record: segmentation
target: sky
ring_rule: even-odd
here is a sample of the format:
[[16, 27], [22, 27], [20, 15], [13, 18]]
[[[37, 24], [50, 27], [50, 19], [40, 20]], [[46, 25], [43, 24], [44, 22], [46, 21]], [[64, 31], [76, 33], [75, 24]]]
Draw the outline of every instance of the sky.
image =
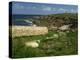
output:
[[37, 3], [23, 2], [12, 2], [12, 14], [25, 14], [25, 15], [29, 14], [30, 15], [35, 15], [33, 14], [38, 15], [42, 15], [53, 14], [66, 13], [64, 12], [71, 13], [77, 13], [78, 11], [78, 6], [76, 5], [70, 5], [56, 4], [49, 4], [41, 3]]

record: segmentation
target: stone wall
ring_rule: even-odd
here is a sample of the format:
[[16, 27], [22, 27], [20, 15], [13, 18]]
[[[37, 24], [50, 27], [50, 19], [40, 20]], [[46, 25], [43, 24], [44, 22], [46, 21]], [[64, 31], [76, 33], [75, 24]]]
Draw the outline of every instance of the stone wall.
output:
[[28, 26], [12, 26], [12, 37], [19, 36], [24, 36], [37, 35], [41, 35], [49, 33], [48, 32], [48, 28], [46, 27], [40, 27]]

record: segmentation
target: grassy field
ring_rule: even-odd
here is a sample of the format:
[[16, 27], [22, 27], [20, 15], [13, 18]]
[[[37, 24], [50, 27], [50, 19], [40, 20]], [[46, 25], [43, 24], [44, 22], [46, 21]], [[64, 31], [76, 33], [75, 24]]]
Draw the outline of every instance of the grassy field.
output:
[[[70, 55], [77, 54], [78, 51], [76, 50], [78, 49], [77, 46], [78, 42], [77, 44], [77, 32], [67, 32], [69, 33], [65, 32], [62, 33], [54, 31], [53, 33], [53, 31], [49, 31], [49, 33], [44, 35], [29, 36], [24, 36], [12, 38], [12, 58], [18, 58], [33, 57], [38, 57], [51, 56], [55, 56], [66, 55]], [[41, 40], [41, 43], [40, 41], [39, 47], [36, 48], [26, 47], [24, 43], [28, 41], [32, 40], [30, 41], [37, 40]], [[54, 35], [55, 34], [59, 35], [57, 36], [59, 37], [55, 37], [48, 39], [45, 38], [50, 37]]]

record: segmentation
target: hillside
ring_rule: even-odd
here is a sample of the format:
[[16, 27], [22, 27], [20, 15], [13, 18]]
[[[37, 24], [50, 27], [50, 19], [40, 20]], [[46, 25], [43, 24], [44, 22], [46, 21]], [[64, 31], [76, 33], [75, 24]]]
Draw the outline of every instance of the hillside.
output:
[[32, 20], [34, 24], [38, 25], [39, 26], [47, 26], [49, 29], [51, 26], [55, 26], [59, 27], [63, 25], [65, 25], [72, 24], [72, 28], [77, 28], [77, 25], [78, 21], [77, 23], [78, 19], [77, 15], [79, 14], [76, 13], [65, 13], [63, 14], [55, 14], [42, 16], [37, 16]]
[[[71, 55], [75, 54], [74, 55], [78, 54], [78, 40], [76, 39], [78, 39], [77, 35], [78, 37], [77, 22], [78, 24], [77, 14], [66, 13], [62, 14], [58, 14], [44, 15], [38, 15], [34, 16], [36, 15], [28, 16], [30, 15], [20, 16], [19, 14], [18, 19], [15, 20], [17, 21], [13, 20], [13, 21], [17, 22], [20, 26], [22, 22], [22, 21], [29, 20], [28, 22], [30, 22], [28, 23], [32, 22], [31, 25], [30, 25], [27, 27], [28, 24], [26, 22], [24, 28], [21, 26], [19, 27], [18, 25], [15, 30], [14, 28], [14, 33], [10, 32], [13, 33], [10, 35], [14, 35], [17, 34], [16, 36], [12, 38], [12, 49], [11, 47], [12, 53], [12, 58], [31, 57], [40, 57], [44, 56], [42, 57], [49, 56], [56, 56], [67, 55]], [[55, 26], [56, 27], [60, 27], [64, 25], [68, 25], [71, 24], [71, 29], [73, 30], [60, 31], [62, 30], [51, 30], [51, 27]], [[39, 44], [36, 46], [38, 47], [32, 48], [34, 47], [30, 47], [24, 44], [28, 43], [26, 42], [30, 42], [32, 41], [36, 41], [35, 43]], [[48, 27], [48, 31], [47, 29], [48, 33], [46, 34], [41, 34], [44, 33], [46, 32], [43, 32], [47, 30], [43, 29], [43, 25], [44, 27]], [[40, 29], [39, 26], [40, 27], [42, 27], [41, 31]], [[41, 35], [36, 35], [36, 33], [39, 34]], [[35, 24], [37, 26], [32, 26]], [[38, 29], [35, 28], [39, 27], [38, 28]], [[30, 36], [27, 35], [31, 34], [30, 35]], [[26, 18], [23, 18], [24, 17]]]

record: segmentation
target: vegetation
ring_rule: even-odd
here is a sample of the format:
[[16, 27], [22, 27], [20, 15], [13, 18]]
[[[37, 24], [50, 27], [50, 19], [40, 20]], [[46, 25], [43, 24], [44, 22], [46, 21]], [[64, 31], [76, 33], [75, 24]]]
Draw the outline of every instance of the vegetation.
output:
[[[78, 21], [78, 19], [77, 15], [78, 17], [77, 13], [65, 13], [63, 14], [55, 14], [42, 16], [38, 16], [38, 18], [35, 17], [33, 20], [33, 23], [39, 26], [47, 26], [49, 29], [51, 26], [55, 26], [59, 27], [65, 24], [72, 24], [72, 27], [76, 28], [78, 23], [77, 19]], [[35, 19], [35, 20], [34, 21], [34, 19]]]
[[[48, 27], [49, 31], [48, 34], [40, 35], [36, 35], [26, 36], [16, 37], [12, 38], [12, 58], [18, 58], [33, 57], [37, 57], [52, 56], [56, 56], [67, 55], [71, 55], [75, 54], [74, 55], [78, 53], [78, 42], [77, 38], [78, 40], [77, 34], [78, 36], [77, 23], [78, 23], [77, 18], [77, 12], [76, 14], [72, 13], [73, 14], [69, 13], [66, 13], [62, 14], [56, 14], [52, 15], [54, 14], [50, 15], [38, 16], [33, 17], [35, 16], [31, 16], [30, 18], [34, 25], [35, 24], [38, 26], [44, 26]], [[70, 28], [73, 29], [68, 31], [69, 32], [65, 31], [51, 30], [49, 29], [53, 26], [59, 27], [63, 25], [69, 25], [67, 24], [72, 24]], [[41, 42], [39, 43], [39, 47], [35, 48], [25, 46], [25, 42], [29, 41], [33, 41], [34, 40], [40, 40]], [[58, 37], [53, 36], [56, 34]], [[52, 37], [54, 38], [49, 38]], [[72, 31], [73, 30], [75, 31]]]
[[[44, 35], [30, 36], [28, 36], [16, 37], [12, 39], [12, 57], [14, 58], [29, 57], [34, 57], [49, 56], [55, 56], [64, 55], [68, 55], [77, 54], [77, 32], [70, 32], [68, 33], [64, 32], [66, 35], [65, 36], [61, 35], [59, 35], [59, 33], [55, 31], [55, 32], [50, 31], [48, 34]], [[40, 38], [41, 41], [38, 48], [34, 48], [28, 47], [25, 46], [25, 42], [32, 40], [39, 40]], [[53, 34], [57, 34], [60, 36], [57, 38], [46, 39], [46, 37], [49, 37], [55, 35]]]

